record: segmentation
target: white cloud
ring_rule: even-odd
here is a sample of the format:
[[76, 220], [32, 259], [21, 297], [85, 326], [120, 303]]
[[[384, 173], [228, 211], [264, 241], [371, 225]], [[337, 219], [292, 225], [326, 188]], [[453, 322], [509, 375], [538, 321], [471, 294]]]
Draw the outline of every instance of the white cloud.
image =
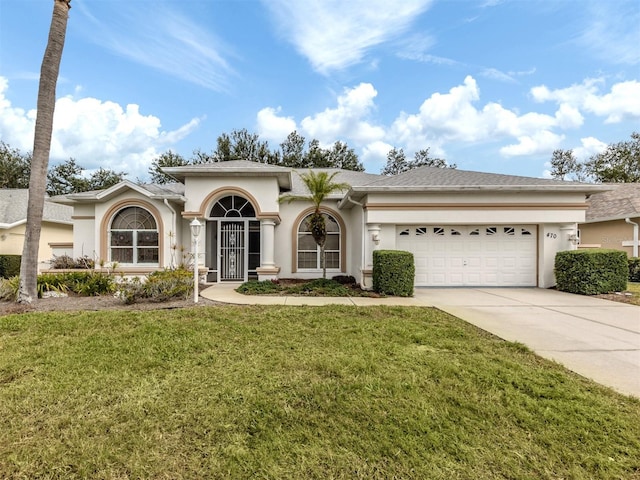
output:
[[578, 39], [578, 43], [585, 47], [601, 60], [617, 64], [636, 65], [640, 63], [640, 27], [640, 11], [637, 0], [626, 1], [622, 0], [611, 2], [593, 1], [584, 3], [583, 15], [586, 19], [583, 30]]
[[543, 130], [530, 135], [521, 136], [517, 138], [518, 143], [506, 146], [500, 149], [500, 154], [507, 156], [521, 156], [539, 154], [550, 152], [559, 147], [564, 139], [564, 135], [560, 135], [547, 131]]
[[291, 117], [284, 117], [277, 115], [281, 112], [281, 107], [275, 108], [267, 107], [260, 110], [257, 115], [257, 131], [260, 137], [272, 142], [280, 143], [285, 140], [288, 135], [297, 129], [295, 120]]
[[534, 100], [539, 102], [552, 101], [606, 118], [605, 123], [617, 123], [630, 118], [640, 118], [640, 82], [636, 80], [625, 81], [613, 84], [609, 93], [600, 93], [600, 86], [604, 85], [604, 79], [585, 79], [582, 84], [575, 84], [567, 88], [552, 90], [543, 85], [532, 88], [530, 92]]
[[[588, 80], [577, 86], [552, 91], [543, 86], [532, 89], [531, 95], [537, 101], [556, 101], [559, 105], [553, 114], [531, 111], [522, 113], [515, 109], [509, 109], [496, 102], [480, 103], [480, 90], [475, 79], [468, 75], [462, 84], [454, 86], [444, 93], [436, 92], [424, 100], [415, 113], [400, 112], [390, 125], [378, 125], [372, 120], [377, 92], [373, 85], [366, 83], [347, 89], [337, 97], [337, 105], [306, 117], [299, 124], [301, 133], [308, 138], [318, 138], [325, 146], [340, 138], [357, 149], [363, 163], [376, 171], [385, 161], [387, 152], [393, 147], [403, 148], [408, 158], [417, 150], [429, 147], [432, 155], [447, 158], [447, 147], [491, 143], [499, 143], [498, 153], [508, 157], [550, 154], [555, 148], [561, 148], [566, 138], [566, 131], [579, 129], [586, 122], [583, 112], [610, 115], [615, 111], [615, 105], [633, 111], [635, 99], [629, 97], [625, 106], [619, 101], [634, 91], [635, 82], [623, 82], [614, 86], [609, 94], [601, 95], [594, 93], [599, 81]], [[258, 124], [263, 126], [261, 131], [281, 132], [280, 139], [290, 132], [297, 123], [293, 118], [281, 116], [280, 109], [264, 108], [258, 114]], [[582, 146], [575, 150], [579, 158], [587, 157], [607, 146], [590, 136], [582, 139]]]
[[364, 164], [370, 167], [373, 166], [375, 167], [371, 170], [376, 173], [386, 165], [386, 158], [388, 153], [394, 146], [390, 144], [382, 141], [376, 141], [364, 146], [361, 153], [360, 158]]
[[374, 99], [377, 95], [375, 88], [370, 83], [363, 83], [351, 89], [345, 89], [343, 94], [337, 98], [338, 107], [328, 108], [323, 111], [312, 116], [305, 117], [301, 122], [302, 130], [312, 138], [317, 138], [321, 143], [330, 144], [341, 138], [349, 138], [357, 144], [365, 144], [382, 138], [385, 134], [384, 129], [369, 122], [368, 118], [375, 107]]
[[427, 10], [433, 0], [408, 0], [401, 2], [390, 2], [386, 0], [310, 0], [306, 1], [292, 0], [262, 0], [265, 7], [269, 9], [283, 36], [294, 45], [298, 52], [307, 58], [315, 70], [323, 74], [342, 69], [362, 61], [370, 48], [398, 37], [406, 31], [415, 18]]
[[35, 110], [27, 111], [21, 108], [13, 107], [10, 101], [6, 96], [9, 86], [8, 80], [0, 75], [0, 139], [11, 146], [25, 152], [32, 150], [33, 146], [33, 137], [35, 121]]
[[229, 89], [229, 78], [236, 74], [226, 58], [231, 56], [230, 49], [219, 39], [214, 36], [205, 28], [197, 24], [173, 8], [168, 7], [164, 2], [154, 2], [152, 9], [148, 2], [105, 2], [91, 7], [108, 9], [102, 15], [110, 21], [101, 21], [88, 9], [87, 2], [80, 2], [77, 6], [78, 10], [85, 18], [76, 23], [88, 40], [135, 62], [161, 71], [166, 74], [215, 91], [225, 91]]
[[[93, 98], [84, 98], [76, 99], [70, 95], [57, 100], [54, 118], [54, 125], [51, 148], [51, 164], [73, 157], [84, 168], [91, 170], [103, 167], [128, 173], [132, 178], [145, 175], [151, 160], [167, 147], [186, 137], [199, 125], [201, 119], [193, 119], [176, 130], [162, 131], [160, 119], [152, 115], [144, 115], [140, 113], [138, 105], [130, 104], [124, 108], [117, 103]], [[7, 80], [0, 76], [0, 138], [13, 147], [25, 152], [32, 150], [36, 112], [13, 107], [5, 95], [8, 85]]]
[[573, 149], [574, 154], [578, 160], [585, 161], [589, 159], [592, 155], [600, 153], [607, 149], [607, 143], [601, 141], [593, 137], [586, 137], [581, 139], [581, 146]]

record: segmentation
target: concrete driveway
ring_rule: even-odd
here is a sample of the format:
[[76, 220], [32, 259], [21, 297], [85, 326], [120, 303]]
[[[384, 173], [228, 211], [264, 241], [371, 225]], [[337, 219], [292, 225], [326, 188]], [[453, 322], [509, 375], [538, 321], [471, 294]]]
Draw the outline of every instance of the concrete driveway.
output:
[[431, 304], [503, 339], [523, 343], [541, 356], [557, 361], [573, 371], [623, 393], [640, 397], [640, 307], [604, 300], [550, 290], [531, 288], [467, 288], [461, 289], [417, 288], [414, 296], [420, 303]]
[[503, 339], [523, 343], [540, 355], [558, 362], [577, 373], [624, 393], [640, 397], [640, 307], [600, 299], [537, 288], [416, 288], [413, 298], [390, 297], [386, 298], [361, 298], [244, 296], [235, 292], [236, 284], [218, 284], [201, 291], [203, 297], [227, 303], [244, 304], [315, 305], [339, 304], [361, 306], [388, 305], [421, 306], [435, 306]]

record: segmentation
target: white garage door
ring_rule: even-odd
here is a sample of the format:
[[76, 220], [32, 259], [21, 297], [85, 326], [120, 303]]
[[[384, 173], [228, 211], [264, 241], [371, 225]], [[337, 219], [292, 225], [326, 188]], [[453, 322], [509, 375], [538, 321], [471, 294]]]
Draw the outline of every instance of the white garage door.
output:
[[415, 286], [536, 286], [536, 265], [537, 255], [536, 226], [524, 225], [506, 225], [490, 226], [397, 226], [397, 249], [413, 252], [416, 270]]

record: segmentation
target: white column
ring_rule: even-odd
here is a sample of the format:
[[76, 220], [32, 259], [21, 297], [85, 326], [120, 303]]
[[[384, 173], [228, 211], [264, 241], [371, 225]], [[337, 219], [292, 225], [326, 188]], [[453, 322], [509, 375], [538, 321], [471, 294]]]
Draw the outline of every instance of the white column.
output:
[[380, 224], [367, 224], [367, 230], [364, 234], [365, 264], [362, 269], [361, 284], [362, 288], [369, 291], [373, 285], [373, 251], [379, 248], [380, 238]]
[[373, 269], [373, 251], [379, 248], [380, 238], [380, 231], [381, 229], [380, 224], [367, 224], [367, 237], [365, 242], [366, 262], [366, 269]]
[[275, 228], [276, 222], [271, 219], [261, 219], [261, 233], [260, 237], [261, 241], [261, 264], [257, 271], [259, 280], [273, 280], [277, 278], [280, 268], [275, 266]]
[[275, 266], [274, 260], [275, 248], [275, 221], [268, 219], [263, 219], [261, 222], [261, 266], [266, 268]]

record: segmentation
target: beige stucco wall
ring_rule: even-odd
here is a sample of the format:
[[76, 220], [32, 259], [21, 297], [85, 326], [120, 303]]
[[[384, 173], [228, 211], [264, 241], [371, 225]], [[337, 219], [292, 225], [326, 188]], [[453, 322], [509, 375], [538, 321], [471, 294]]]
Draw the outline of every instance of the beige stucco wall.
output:
[[[589, 223], [584, 223], [579, 225], [580, 233], [581, 248], [605, 248], [625, 251], [630, 257], [632, 254], [632, 246], [623, 246], [623, 242], [632, 242], [633, 238], [633, 225], [627, 224], [624, 219], [618, 219], [605, 222]], [[640, 217], [635, 217], [630, 220], [640, 224]]]
[[[53, 251], [48, 243], [69, 243], [73, 241], [73, 226], [71, 225], [49, 222], [44, 221], [42, 225], [40, 240], [39, 245], [38, 260], [40, 268], [47, 268], [49, 262], [53, 257]], [[0, 229], [0, 254], [22, 255], [25, 233], [26, 223], [7, 229]]]
[[386, 195], [378, 194], [371, 194], [366, 197], [366, 223], [386, 223], [409, 224], [419, 222], [432, 224], [469, 225], [476, 224], [503, 223], [534, 224], [580, 222], [584, 221], [586, 207], [584, 194], [569, 193], [565, 194], [538, 194], [526, 192], [520, 193], [516, 192], [510, 193], [462, 192], [458, 194], [444, 194], [440, 195], [416, 193]]

